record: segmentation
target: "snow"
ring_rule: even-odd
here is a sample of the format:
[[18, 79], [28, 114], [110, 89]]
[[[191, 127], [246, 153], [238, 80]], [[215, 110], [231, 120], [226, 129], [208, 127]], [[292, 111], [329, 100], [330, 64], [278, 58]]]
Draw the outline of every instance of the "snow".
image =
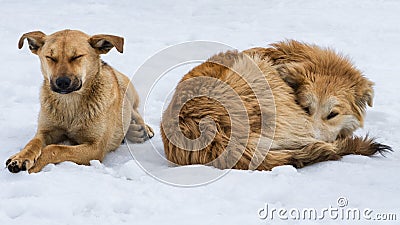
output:
[[[78, 29], [90, 34], [105, 33], [120, 35], [125, 38], [124, 55], [113, 50], [102, 58], [121, 72], [134, 77], [133, 81], [141, 97], [146, 121], [156, 129], [156, 137], [150, 142], [121, 147], [107, 156], [103, 163], [92, 161], [90, 166], [82, 166], [69, 162], [47, 166], [42, 172], [35, 174], [20, 173], [11, 175], [4, 167], [0, 172], [0, 224], [203, 224], [315, 224], [338, 224], [336, 220], [326, 218], [322, 220], [303, 220], [259, 219], [258, 211], [267, 204], [271, 208], [315, 208], [319, 210], [330, 206], [337, 207], [337, 199], [344, 196], [348, 201], [348, 207], [361, 209], [370, 208], [374, 213], [396, 213], [400, 221], [400, 155], [399, 150], [400, 106], [398, 85], [400, 66], [398, 59], [400, 32], [399, 22], [400, 2], [393, 0], [374, 1], [370, 0], [302, 1], [276, 0], [264, 1], [160, 1], [133, 1], [123, 0], [110, 2], [105, 0], [87, 1], [14, 1], [2, 0], [0, 10], [0, 36], [3, 44], [0, 59], [2, 71], [0, 86], [0, 140], [1, 146], [0, 161], [4, 162], [13, 154], [19, 151], [35, 133], [39, 108], [39, 88], [42, 82], [39, 61], [25, 46], [22, 50], [17, 50], [17, 41], [24, 32], [41, 30], [48, 34], [65, 28]], [[301, 169], [285, 166], [275, 168], [271, 171], [223, 171], [203, 166], [172, 167], [163, 159], [162, 144], [158, 129], [159, 122], [164, 103], [179, 78], [198, 62], [171, 69], [154, 85], [151, 93], [146, 93], [153, 84], [153, 76], [140, 73], [147, 60], [161, 50], [178, 43], [199, 40], [216, 41], [241, 50], [282, 40], [287, 38], [304, 41], [334, 48], [350, 56], [358, 67], [376, 84], [375, 89], [374, 107], [367, 110], [366, 125], [356, 134], [376, 136], [378, 141], [393, 146], [394, 152], [384, 157], [345, 156], [341, 161], [324, 162]], [[366, 220], [349, 220], [348, 223], [372, 223]], [[162, 67], [155, 67], [153, 71], [159, 71]], [[394, 220], [384, 224], [395, 224]], [[205, 49], [204, 54], [213, 49]]]

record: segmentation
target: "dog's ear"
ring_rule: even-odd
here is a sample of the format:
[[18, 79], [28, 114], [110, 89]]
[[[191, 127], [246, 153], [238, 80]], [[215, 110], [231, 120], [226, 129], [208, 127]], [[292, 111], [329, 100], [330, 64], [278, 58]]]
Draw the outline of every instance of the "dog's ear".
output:
[[275, 66], [276, 69], [281, 78], [291, 87], [295, 90], [297, 90], [300, 85], [301, 84], [302, 84], [304, 80], [304, 76], [305, 72], [303, 67], [301, 63], [287, 63], [283, 64], [280, 64]]
[[108, 53], [114, 46], [121, 54], [123, 51], [124, 39], [121, 37], [116, 36], [112, 35], [98, 34], [100, 35], [95, 35], [89, 38], [89, 44], [95, 49], [98, 54], [104, 54]]
[[356, 91], [356, 95], [355, 102], [356, 106], [360, 109], [360, 112], [363, 112], [365, 109], [367, 105], [371, 107], [373, 106], [373, 102], [374, 92], [373, 87], [374, 83], [365, 78], [355, 86]]
[[271, 60], [275, 65], [293, 62], [303, 62], [307, 60], [307, 51], [312, 48], [306, 44], [293, 40], [285, 40], [287, 41], [283, 41], [275, 43], [270, 45], [271, 47], [267, 48], [264, 50], [264, 54], [270, 58], [270, 62]]
[[23, 34], [19, 40], [18, 44], [18, 48], [21, 49], [23, 46], [25, 38], [26, 39], [28, 40], [29, 49], [30, 49], [32, 53], [37, 54], [38, 49], [44, 45], [46, 35], [43, 32], [39, 31], [34, 31], [32, 32], [31, 32]]
[[361, 91], [362, 91], [360, 100], [364, 105], [367, 104], [371, 107], [373, 106], [373, 102], [374, 92], [373, 87], [374, 83], [368, 80], [367, 80], [365, 84], [362, 86]]

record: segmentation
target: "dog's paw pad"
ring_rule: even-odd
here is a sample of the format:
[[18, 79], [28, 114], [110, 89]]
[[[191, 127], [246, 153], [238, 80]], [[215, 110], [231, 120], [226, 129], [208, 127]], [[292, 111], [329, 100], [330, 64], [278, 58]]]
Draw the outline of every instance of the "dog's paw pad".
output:
[[21, 169], [22, 171], [26, 171], [28, 166], [29, 162], [30, 161], [26, 160], [22, 163]]
[[32, 167], [33, 163], [28, 159], [16, 158], [11, 159], [11, 158], [6, 161], [6, 166], [9, 171], [13, 173], [17, 173], [21, 171], [25, 171]]
[[6, 162], [6, 167], [10, 164], [11, 160], [12, 159], [8, 159]]
[[21, 164], [20, 166], [18, 161], [15, 161], [11, 160], [7, 165], [8, 170], [13, 173], [17, 173], [21, 171]]

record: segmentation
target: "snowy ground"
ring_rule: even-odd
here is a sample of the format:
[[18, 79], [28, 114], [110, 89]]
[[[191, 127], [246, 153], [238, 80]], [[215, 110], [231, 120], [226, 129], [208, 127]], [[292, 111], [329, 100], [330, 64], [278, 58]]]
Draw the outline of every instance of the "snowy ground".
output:
[[[49, 33], [66, 28], [79, 29], [91, 34], [102, 33], [116, 34], [125, 37], [126, 43], [123, 56], [114, 51], [103, 57], [107, 62], [131, 77], [147, 59], [162, 49], [181, 42], [197, 40], [218, 41], [239, 49], [244, 49], [290, 38], [332, 47], [350, 55], [358, 67], [365, 72], [366, 76], [376, 83], [374, 107], [368, 109], [365, 128], [357, 132], [362, 135], [368, 132], [382, 142], [391, 145], [395, 151], [385, 157], [346, 156], [340, 161], [321, 163], [297, 170], [289, 166], [279, 167], [269, 172], [232, 171], [214, 182], [196, 187], [186, 188], [168, 185], [145, 173], [132, 158], [126, 146], [122, 146], [114, 152], [109, 154], [103, 164], [93, 160], [92, 166], [80, 166], [68, 162], [57, 165], [49, 165], [43, 172], [30, 175], [26, 173], [11, 174], [5, 169], [0, 170], [0, 224], [203, 224], [313, 224], [336, 224], [340, 222], [378, 224], [395, 224], [395, 221], [375, 221], [379, 213], [397, 213], [397, 223], [400, 219], [400, 140], [400, 115], [399, 79], [400, 2], [393, 0], [369, 1], [364, 0], [308, 1], [212, 1], [193, 2], [185, 1], [101, 1], [11, 1], [0, 0], [0, 37], [2, 41], [2, 50], [0, 54], [1, 75], [0, 90], [0, 141], [1, 145], [0, 162], [4, 162], [11, 155], [19, 151], [35, 133], [39, 108], [38, 93], [42, 80], [39, 67], [39, 60], [25, 47], [21, 50], [17, 50], [17, 41], [24, 32], [39, 30]], [[130, 146], [134, 154], [152, 175], [181, 184], [197, 182], [222, 174], [220, 170], [202, 166], [171, 168], [153, 149], [152, 144], [162, 153], [162, 143], [158, 132], [151, 143]], [[273, 218], [260, 219], [267, 210], [260, 210], [267, 204], [270, 209], [315, 208], [318, 212], [330, 206], [345, 210], [349, 208], [372, 209], [371, 222], [364, 219], [360, 221], [325, 218], [321, 220], [283, 220], [278, 218], [276, 212]], [[170, 72], [148, 99], [146, 106], [146, 121], [158, 130], [159, 118], [165, 97], [174, 86], [176, 81], [193, 65], [187, 65]], [[147, 76], [138, 74], [132, 79], [141, 96], [145, 100], [146, 88], [152, 80]], [[339, 207], [337, 200], [342, 197], [339, 204], [347, 201], [347, 206]]]

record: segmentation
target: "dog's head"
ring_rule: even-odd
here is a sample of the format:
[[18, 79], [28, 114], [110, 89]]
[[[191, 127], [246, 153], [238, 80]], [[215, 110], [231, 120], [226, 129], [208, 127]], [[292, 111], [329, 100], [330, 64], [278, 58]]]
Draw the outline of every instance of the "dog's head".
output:
[[23, 34], [19, 41], [18, 46], [21, 50], [25, 39], [27, 39], [31, 52], [39, 56], [41, 63], [41, 69], [45, 79], [50, 87], [52, 91], [62, 94], [67, 94], [75, 91], [79, 91], [84, 83], [89, 80], [94, 78], [97, 73], [99, 73], [101, 62], [99, 55], [107, 53], [114, 47], [120, 52], [123, 53], [123, 38], [116, 36], [103, 34], [91, 36], [79, 31], [73, 30], [64, 30], [48, 35], [40, 31], [36, 31]]
[[332, 141], [338, 138], [352, 135], [353, 131], [358, 128], [363, 126], [365, 110], [367, 105], [372, 106], [373, 100], [373, 83], [364, 77], [360, 71], [346, 58], [329, 49], [323, 49], [313, 45], [309, 45], [294, 41], [282, 42], [274, 45], [274, 52], [272, 55], [275, 65], [281, 76], [295, 91], [298, 103], [310, 116], [314, 123], [315, 137], [321, 140], [328, 141]]

